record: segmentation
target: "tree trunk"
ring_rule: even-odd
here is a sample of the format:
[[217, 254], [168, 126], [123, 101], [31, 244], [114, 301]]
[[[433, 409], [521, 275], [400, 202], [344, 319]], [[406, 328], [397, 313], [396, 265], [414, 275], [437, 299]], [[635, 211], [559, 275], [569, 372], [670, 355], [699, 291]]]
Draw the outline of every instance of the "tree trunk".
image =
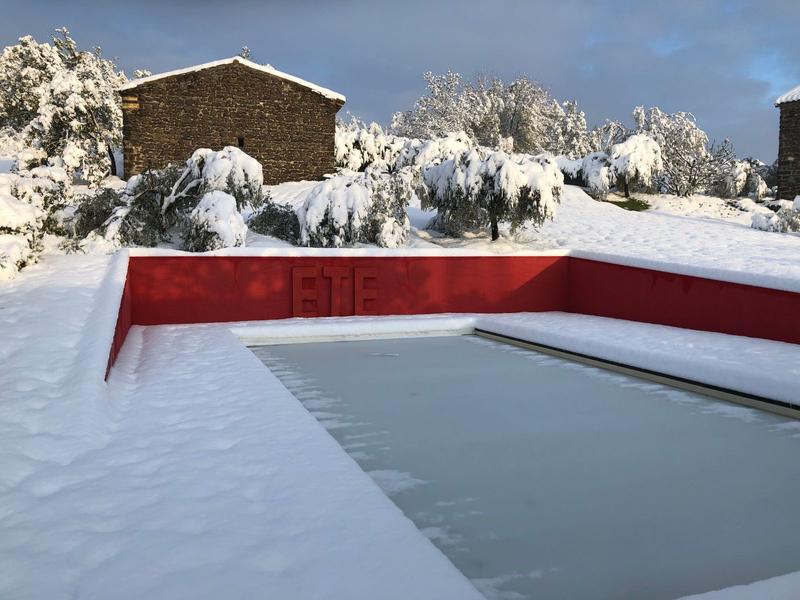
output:
[[110, 175], [115, 176], [117, 175], [117, 168], [113, 150], [110, 144], [107, 144], [107, 149], [110, 162]]
[[498, 221], [496, 215], [491, 215], [490, 219], [491, 221], [491, 238], [493, 242], [499, 238], [499, 234]]
[[629, 199], [630, 195], [629, 184], [627, 180], [626, 179], [623, 183], [624, 194], [625, 198]]

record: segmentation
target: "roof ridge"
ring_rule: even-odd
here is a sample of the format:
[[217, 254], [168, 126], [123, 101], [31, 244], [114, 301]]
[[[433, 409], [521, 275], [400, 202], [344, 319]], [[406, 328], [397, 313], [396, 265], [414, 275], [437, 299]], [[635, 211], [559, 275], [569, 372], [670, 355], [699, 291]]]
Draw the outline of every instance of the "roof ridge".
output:
[[203, 70], [236, 62], [253, 69], [258, 70], [301, 85], [328, 98], [345, 102], [345, 96], [334, 91], [312, 83], [276, 69], [270, 65], [262, 65], [239, 56], [231, 57], [152, 75], [132, 80], [121, 86], [118, 91], [124, 91], [133, 89], [145, 83], [169, 77]]
[[795, 101], [800, 100], [800, 84], [780, 96], [775, 100], [775, 106], [786, 103]]

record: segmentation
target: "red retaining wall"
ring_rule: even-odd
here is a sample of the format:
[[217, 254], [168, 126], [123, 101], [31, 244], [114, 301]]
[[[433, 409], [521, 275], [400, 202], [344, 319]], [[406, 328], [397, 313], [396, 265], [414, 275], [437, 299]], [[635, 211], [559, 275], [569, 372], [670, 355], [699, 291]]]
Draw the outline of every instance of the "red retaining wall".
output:
[[417, 314], [451, 312], [505, 312], [563, 310], [567, 307], [568, 257], [399, 257], [131, 257], [128, 274], [133, 298], [133, 323], [146, 325], [277, 319], [316, 316]]
[[131, 257], [109, 361], [111, 367], [132, 324], [144, 325], [238, 321], [345, 315], [398, 315], [434, 313], [564, 311], [800, 343], [800, 294], [565, 256], [513, 256], [261, 257], [220, 257], [182, 256], [178, 257]]
[[119, 309], [118, 315], [111, 347], [105, 376], [107, 377], [123, 345], [133, 321], [132, 317], [133, 299], [131, 292], [130, 277], [127, 276], [124, 286]]
[[571, 257], [569, 265], [569, 312], [580, 313], [701, 330], [796, 343], [800, 343], [800, 294], [772, 289]]

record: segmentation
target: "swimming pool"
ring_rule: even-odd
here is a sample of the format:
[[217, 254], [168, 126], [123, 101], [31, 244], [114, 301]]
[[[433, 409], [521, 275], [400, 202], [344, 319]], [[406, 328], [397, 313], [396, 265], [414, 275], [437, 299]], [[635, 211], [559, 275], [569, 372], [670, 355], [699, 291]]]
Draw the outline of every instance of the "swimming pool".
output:
[[800, 511], [796, 510], [800, 489], [800, 422], [477, 337], [445, 337], [257, 346], [253, 350], [419, 528], [490, 598], [670, 598], [754, 581], [800, 569]]

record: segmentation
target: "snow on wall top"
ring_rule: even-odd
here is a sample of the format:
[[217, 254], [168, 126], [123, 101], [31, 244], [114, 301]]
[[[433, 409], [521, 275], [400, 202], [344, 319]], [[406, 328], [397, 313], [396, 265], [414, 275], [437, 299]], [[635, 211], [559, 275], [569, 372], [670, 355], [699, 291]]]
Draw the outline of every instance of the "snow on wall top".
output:
[[238, 56], [228, 58], [170, 71], [132, 80], [120, 87], [119, 92], [133, 89], [145, 83], [173, 76], [195, 72], [223, 65], [231, 64], [235, 62], [256, 70], [264, 72], [301, 85], [327, 98], [340, 101], [344, 103], [346, 99], [344, 95], [338, 93], [289, 74], [280, 71], [269, 65], [262, 65]]
[[776, 106], [786, 103], [795, 101], [800, 100], [800, 85], [779, 96], [775, 101]]

